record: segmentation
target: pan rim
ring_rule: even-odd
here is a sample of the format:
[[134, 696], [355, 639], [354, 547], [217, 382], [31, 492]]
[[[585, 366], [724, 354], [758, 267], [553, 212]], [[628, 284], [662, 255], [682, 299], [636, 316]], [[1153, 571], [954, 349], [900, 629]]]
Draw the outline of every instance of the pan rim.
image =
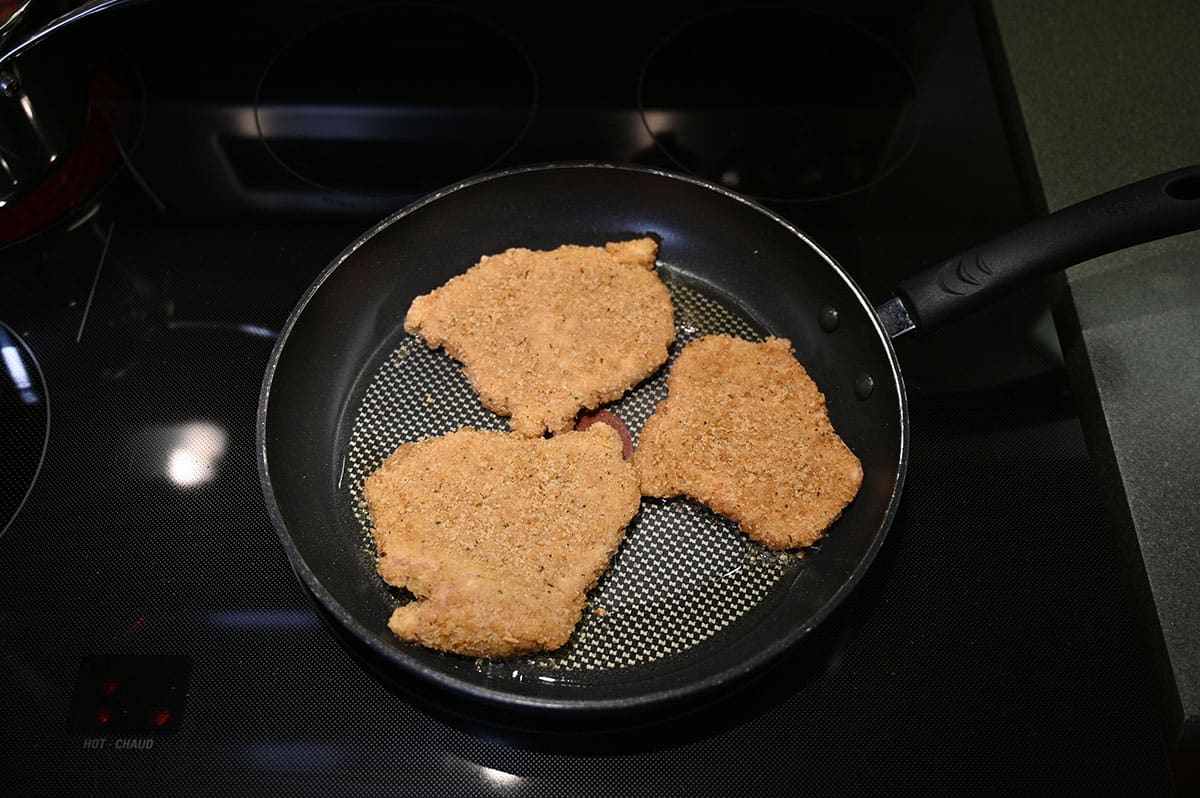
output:
[[[380, 220], [348, 245], [314, 279], [288, 315], [269, 356], [260, 391], [256, 422], [256, 462], [268, 514], [293, 571], [308, 593], [341, 628], [383, 662], [458, 696], [509, 712], [558, 715], [564, 717], [594, 717], [622, 715], [676, 706], [710, 695], [723, 686], [763, 670], [819, 627], [852, 593], [877, 556], [896, 515], [909, 461], [910, 419], [905, 386], [897, 354], [873, 304], [841, 265], [809, 236], [780, 215], [753, 200], [715, 183], [666, 169], [602, 161], [552, 161], [482, 173], [433, 191]], [[892, 492], [871, 543], [847, 578], [808, 620], [740, 661], [737, 665], [675, 687], [618, 698], [564, 698], [521, 695], [466, 681], [445, 671], [421, 665], [394, 646], [385, 644], [342, 606], [322, 584], [293, 541], [275, 497], [267, 454], [266, 427], [274, 375], [292, 332], [308, 305], [335, 271], [370, 239], [405, 217], [446, 196], [478, 184], [532, 172], [590, 169], [627, 171], [688, 183], [717, 193], [765, 215], [805, 243], [843, 281], [863, 310], [885, 351], [899, 412], [899, 456]]]

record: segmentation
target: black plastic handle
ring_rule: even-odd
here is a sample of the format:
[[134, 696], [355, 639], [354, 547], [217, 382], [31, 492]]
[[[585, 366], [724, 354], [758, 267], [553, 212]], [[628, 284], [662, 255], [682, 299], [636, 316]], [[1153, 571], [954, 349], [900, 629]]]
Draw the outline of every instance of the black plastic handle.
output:
[[1024, 282], [1113, 251], [1200, 228], [1200, 166], [1191, 166], [1152, 177], [1111, 191], [1047, 215], [946, 260], [901, 282], [895, 291], [918, 329], [933, 329], [961, 317], [994, 300]]

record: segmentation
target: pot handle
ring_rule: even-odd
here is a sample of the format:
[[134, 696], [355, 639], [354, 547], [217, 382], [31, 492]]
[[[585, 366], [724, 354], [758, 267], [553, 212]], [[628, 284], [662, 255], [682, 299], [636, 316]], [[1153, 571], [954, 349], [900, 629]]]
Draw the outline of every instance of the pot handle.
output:
[[[10, 30], [0, 46], [0, 67], [16, 58], [45, 39], [63, 29], [89, 17], [115, 7], [139, 4], [147, 0], [90, 0], [66, 12], [25, 36]], [[13, 22], [19, 25], [21, 21], [15, 18], [17, 13], [24, 17], [25, 5], [14, 13]], [[6, 40], [11, 37], [19, 40], [10, 46]]]
[[[1059, 210], [952, 257], [901, 282], [895, 292], [903, 307], [895, 307], [896, 299], [886, 304], [890, 312], [906, 311], [911, 323], [908, 328], [934, 329], [963, 316], [1000, 297], [1018, 285], [1097, 256], [1147, 242], [1200, 228], [1200, 166], [1190, 166], [1133, 183]], [[906, 331], [885, 320], [894, 336]]]

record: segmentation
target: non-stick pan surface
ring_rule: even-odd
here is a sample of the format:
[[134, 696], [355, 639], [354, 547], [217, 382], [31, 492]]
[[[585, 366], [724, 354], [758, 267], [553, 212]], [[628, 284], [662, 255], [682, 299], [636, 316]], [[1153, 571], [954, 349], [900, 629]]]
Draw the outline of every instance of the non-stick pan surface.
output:
[[[779, 216], [720, 187], [661, 171], [600, 164], [570, 164], [519, 169], [467, 181], [433, 195], [389, 217], [347, 248], [318, 278], [291, 315], [275, 347], [264, 382], [259, 411], [259, 462], [267, 503], [294, 570], [327, 615], [387, 668], [491, 708], [578, 717], [658, 710], [696, 700], [765, 666], [805, 637], [846, 597], [869, 566], [893, 519], [907, 461], [907, 410], [896, 357], [871, 305], [839, 266], [821, 249]], [[732, 523], [687, 500], [645, 500], [609, 573], [593, 593], [583, 622], [568, 647], [546, 655], [487, 661], [434, 652], [396, 639], [385, 624], [394, 606], [407, 598], [378, 578], [361, 495], [361, 482], [397, 444], [467, 426], [505, 429], [506, 422], [482, 409], [455, 362], [402, 331], [408, 304], [473, 265], [482, 256], [513, 247], [552, 248], [564, 243], [595, 244], [648, 234], [658, 239], [660, 271], [676, 300], [678, 339], [671, 356], [697, 335], [719, 331], [751, 338], [786, 337], [824, 394], [834, 426], [863, 462], [865, 481], [858, 496], [818, 546], [800, 555], [780, 555], [751, 542]], [[612, 408], [636, 436], [657, 401], [664, 397], [667, 365]]]

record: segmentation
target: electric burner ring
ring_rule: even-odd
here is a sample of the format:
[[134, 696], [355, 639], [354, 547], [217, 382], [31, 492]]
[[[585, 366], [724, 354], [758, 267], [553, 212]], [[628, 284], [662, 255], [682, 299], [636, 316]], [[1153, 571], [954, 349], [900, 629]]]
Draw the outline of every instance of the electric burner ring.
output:
[[40, 363], [15, 330], [0, 320], [0, 426], [9, 438], [0, 453], [5, 479], [0, 485], [0, 538], [5, 533], [28, 499], [42, 467], [49, 441], [50, 419], [49, 397]]
[[[263, 69], [255, 89], [254, 116], [258, 137], [274, 164], [308, 187], [339, 196], [413, 197], [498, 165], [520, 144], [531, 126], [538, 106], [538, 80], [533, 62], [517, 40], [492, 22], [467, 11], [415, 4], [362, 8], [325, 17], [284, 44]], [[491, 69], [473, 69], [483, 51]]]
[[642, 122], [658, 149], [679, 168], [765, 202], [808, 202], [853, 195], [883, 180], [906, 160], [919, 138], [916, 78], [898, 53], [882, 38], [852, 22], [815, 11], [777, 5], [760, 5], [710, 12], [682, 24], [660, 40], [643, 63], [638, 83], [638, 104]]

